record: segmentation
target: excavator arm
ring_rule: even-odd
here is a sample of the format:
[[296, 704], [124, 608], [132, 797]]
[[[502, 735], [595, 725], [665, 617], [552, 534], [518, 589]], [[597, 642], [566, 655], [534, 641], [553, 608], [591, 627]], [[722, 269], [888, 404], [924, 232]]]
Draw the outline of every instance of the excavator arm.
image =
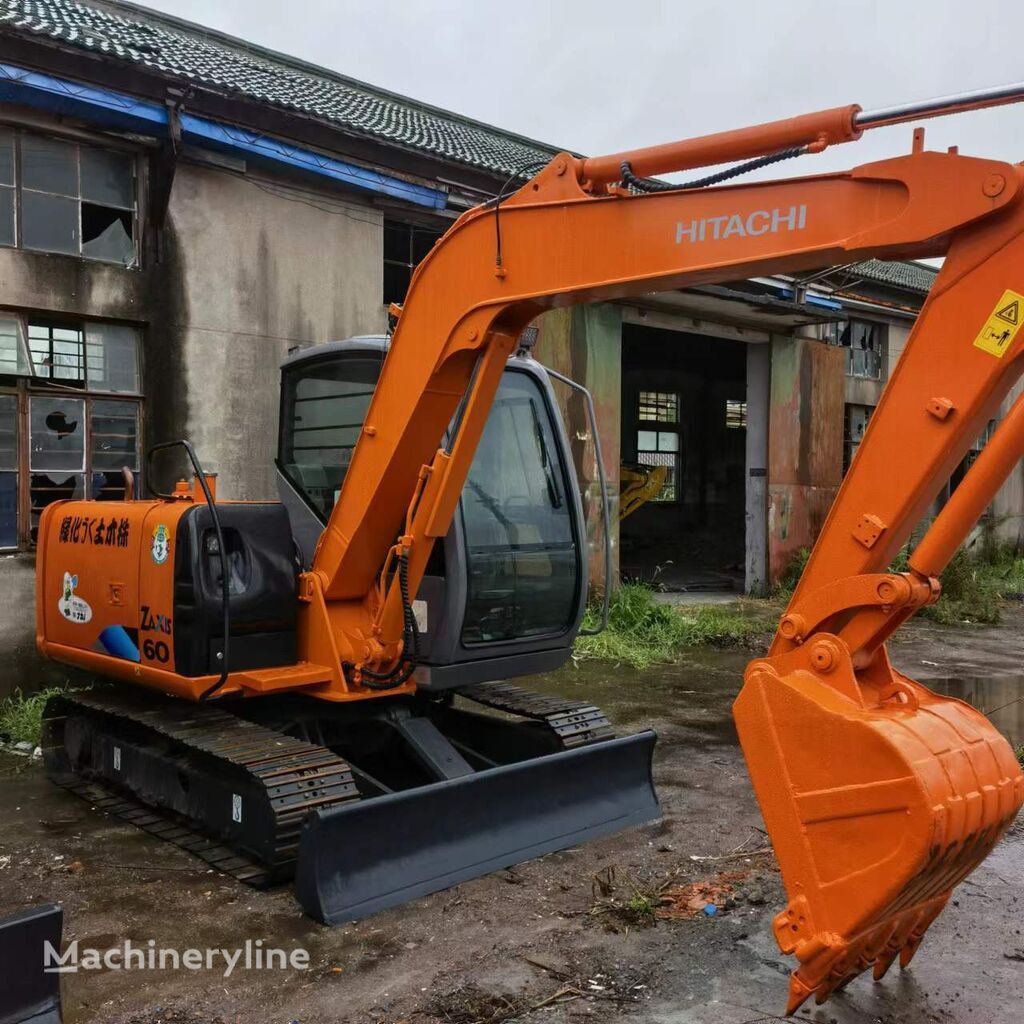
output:
[[909, 573], [888, 572], [891, 560], [1021, 373], [1024, 354], [1024, 167], [925, 149], [918, 129], [911, 154], [832, 174], [718, 187], [662, 187], [641, 177], [753, 157], [758, 165], [855, 140], [868, 127], [1023, 98], [1021, 87], [926, 108], [880, 112], [872, 120], [856, 106], [591, 161], [562, 153], [517, 192], [464, 214], [417, 269], [343, 487], [304, 582], [303, 639], [309, 660], [340, 667], [323, 694], [340, 700], [358, 696], [367, 678], [392, 678], [397, 690], [414, 686], [401, 672], [408, 594], [415, 594], [433, 544], [448, 528], [507, 357], [524, 327], [544, 309], [765, 274], [793, 273], [862, 259], [947, 257], [835, 503], [768, 655], [751, 663], [735, 711], [740, 738], [787, 887], [789, 905], [775, 920], [776, 938], [801, 963], [791, 980], [790, 1012], [812, 993], [821, 1000], [872, 964], [878, 977], [898, 954], [906, 964], [952, 889], [990, 850], [1024, 801], [1024, 779], [1009, 747], [983, 716], [963, 703], [936, 695], [891, 668], [883, 643], [916, 609], [939, 598], [938, 575], [1024, 449], [1023, 410], [1019, 402], [912, 556]]

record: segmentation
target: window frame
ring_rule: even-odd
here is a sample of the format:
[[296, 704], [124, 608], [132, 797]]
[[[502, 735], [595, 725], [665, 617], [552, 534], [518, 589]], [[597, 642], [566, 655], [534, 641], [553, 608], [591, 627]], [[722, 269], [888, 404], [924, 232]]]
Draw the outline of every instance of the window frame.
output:
[[136, 333], [136, 363], [138, 374], [138, 391], [122, 392], [90, 388], [87, 376], [83, 386], [75, 386], [47, 377], [39, 377], [33, 372], [27, 375], [0, 374], [0, 395], [16, 395], [17, 467], [16, 547], [0, 547], [2, 553], [34, 550], [33, 525], [32, 477], [46, 471], [33, 471], [31, 464], [31, 403], [33, 399], [62, 398], [83, 402], [84, 411], [84, 478], [87, 491], [92, 497], [92, 476], [112, 470], [93, 470], [95, 452], [92, 427], [93, 405], [97, 402], [121, 402], [132, 405], [135, 411], [137, 468], [135, 472], [136, 496], [140, 495], [145, 466], [145, 396], [143, 390], [145, 345], [143, 327], [135, 323], [94, 318], [39, 315], [23, 310], [0, 307], [0, 317], [17, 320], [30, 365], [35, 370], [28, 344], [28, 323], [45, 323], [74, 328], [81, 332], [83, 352], [83, 372], [87, 372], [86, 354], [89, 323], [110, 324], [132, 328]]
[[[0, 242], [0, 248], [52, 255], [60, 255], [129, 270], [140, 269], [142, 260], [141, 227], [142, 176], [138, 151], [133, 148], [119, 146], [106, 140], [94, 142], [75, 135], [64, 135], [58, 132], [27, 129], [20, 125], [0, 122], [0, 131], [11, 135], [13, 147], [13, 185], [0, 184], [0, 190], [10, 188], [14, 198], [14, 243]], [[68, 200], [76, 203], [77, 227], [77, 252], [67, 252], [55, 249], [28, 247], [24, 244], [23, 194], [28, 194]], [[75, 171], [77, 183], [77, 195], [25, 186], [23, 173], [22, 138], [29, 136], [58, 142], [75, 148]], [[81, 169], [83, 148], [125, 157], [130, 163], [132, 172], [131, 193], [132, 203], [130, 207], [97, 202], [82, 195]], [[83, 251], [83, 204], [131, 213], [133, 257], [129, 263], [99, 257]]]
[[[836, 322], [832, 344], [845, 350], [844, 372], [846, 377], [853, 379], [876, 381], [883, 383], [888, 379], [888, 323], [864, 318], [852, 317], [843, 324]], [[874, 352], [877, 357], [877, 373], [864, 372], [855, 367], [857, 352]], [[876, 344], [874, 348], [855, 348], [852, 343], [854, 334], [858, 328], [868, 330], [873, 334]], [[849, 330], [850, 343], [843, 342], [843, 335]], [[866, 365], [867, 358], [860, 361]]]
[[[636, 389], [636, 414], [634, 435], [636, 443], [635, 457], [638, 464], [649, 466], [663, 465], [663, 463], [644, 462], [643, 455], [674, 455], [671, 481], [667, 480], [663, 491], [649, 499], [649, 503], [663, 506], [682, 505], [683, 426], [681, 420], [682, 393], [678, 391], [656, 391], [646, 387]], [[655, 444], [659, 447], [655, 450], [640, 447], [640, 432], [675, 434], [675, 452], [660, 450], [660, 438], [656, 438]], [[661, 400], [671, 398], [674, 409], [674, 420], [642, 418], [644, 407], [653, 408], [657, 414], [666, 403]], [[672, 487], [672, 497], [663, 496], [668, 487]], [[654, 397], [645, 401], [644, 396]]]
[[[384, 217], [382, 223], [382, 304], [386, 307], [393, 303], [401, 304], [405, 299], [408, 289], [408, 283], [401, 297], [389, 297], [387, 282], [387, 267], [396, 267], [408, 272], [408, 278], [410, 283], [416, 268], [429, 251], [416, 259], [416, 232], [422, 232], [435, 235], [434, 242], [431, 246], [446, 232], [447, 226], [430, 225], [420, 222]], [[387, 231], [398, 229], [407, 233], [406, 259], [401, 260], [388, 256]]]

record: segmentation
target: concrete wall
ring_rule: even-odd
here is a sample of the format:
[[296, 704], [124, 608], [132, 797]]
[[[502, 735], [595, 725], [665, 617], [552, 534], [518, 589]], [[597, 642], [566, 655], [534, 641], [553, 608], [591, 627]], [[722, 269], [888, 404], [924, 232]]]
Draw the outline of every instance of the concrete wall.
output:
[[842, 475], [843, 414], [845, 369], [843, 349], [804, 338], [772, 337], [768, 461], [768, 558], [770, 578], [776, 580], [799, 548], [813, 544], [837, 492]]
[[[612, 540], [611, 579], [618, 579], [618, 509], [621, 406], [621, 313], [619, 307], [604, 303], [549, 311], [538, 319], [540, 331], [535, 354], [539, 361], [586, 387], [593, 397], [608, 489]], [[559, 397], [581, 487], [586, 518], [591, 583], [600, 585], [604, 570], [604, 540], [601, 523], [600, 488], [593, 445], [582, 397], [556, 382], [555, 391]]]
[[[177, 322], [161, 326], [172, 352], [152, 353], [165, 366], [176, 356], [181, 369], [173, 385], [185, 392], [180, 424], [205, 463], [218, 472], [220, 497], [253, 499], [275, 497], [272, 466], [277, 442], [279, 364], [291, 347], [385, 330], [387, 317], [382, 302], [382, 214], [366, 205], [331, 203], [332, 214], [299, 199], [269, 192], [251, 181], [211, 169], [185, 165], [176, 175], [169, 212], [175, 252], [173, 272], [186, 303], [176, 311]], [[155, 440], [173, 425], [154, 418], [149, 440]], [[155, 396], [164, 389], [147, 376], [147, 395]]]
[[[279, 364], [291, 347], [384, 330], [387, 318], [382, 302], [382, 213], [368, 206], [331, 198], [329, 212], [247, 178], [192, 164], [181, 164], [176, 176], [166, 225], [155, 253], [147, 243], [141, 269], [128, 269], [69, 256], [0, 248], [0, 306], [43, 314], [80, 316], [132, 322], [142, 327], [143, 440], [146, 445], [183, 436], [192, 440], [205, 466], [218, 472], [221, 498], [276, 498], [272, 470], [277, 438]], [[33, 553], [0, 559], [0, 597], [6, 610], [0, 640], [7, 672], [0, 671], [0, 694], [17, 684], [31, 689], [49, 670], [34, 654]], [[154, 483], [167, 487], [182, 464], [167, 460]]]

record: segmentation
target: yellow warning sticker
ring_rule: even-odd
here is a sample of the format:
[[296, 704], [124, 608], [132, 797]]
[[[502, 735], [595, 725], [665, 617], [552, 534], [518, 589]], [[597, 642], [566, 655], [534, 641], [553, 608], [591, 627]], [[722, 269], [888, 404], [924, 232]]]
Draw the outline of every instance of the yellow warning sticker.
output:
[[999, 358], [1003, 356], [1013, 342], [1024, 319], [1024, 295], [1008, 289], [1004, 293], [974, 342], [974, 346]]

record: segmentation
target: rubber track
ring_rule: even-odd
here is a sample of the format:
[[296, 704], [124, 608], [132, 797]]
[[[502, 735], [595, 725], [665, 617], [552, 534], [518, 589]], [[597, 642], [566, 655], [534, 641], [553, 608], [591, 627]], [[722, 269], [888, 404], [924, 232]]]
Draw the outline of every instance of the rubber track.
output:
[[51, 776], [51, 781], [84, 800], [93, 808], [116, 817], [162, 840], [169, 842], [202, 859], [211, 867], [257, 889], [264, 889], [277, 881], [264, 866], [233, 849], [218, 843], [191, 828], [176, 815], [158, 811], [126, 795], [108, 788], [98, 782], [87, 781], [70, 774]]
[[602, 711], [595, 706], [581, 701], [538, 693], [504, 682], [488, 682], [454, 690], [458, 695], [481, 705], [545, 723], [559, 739], [564, 749], [571, 749], [614, 737], [614, 729]]
[[[108, 785], [107, 781], [51, 773], [54, 781], [99, 807], [203, 858], [207, 863], [257, 888], [293, 874], [300, 829], [308, 812], [360, 799], [349, 764], [325, 747], [300, 740], [219, 710], [156, 695], [101, 690], [60, 697], [64, 717], [78, 707], [88, 716], [125, 720], [174, 742], [183, 754], [197, 753], [207, 762], [221, 762], [225, 770], [247, 772], [253, 784], [268, 790], [268, 801], [275, 816], [274, 858], [264, 864], [202, 832], [201, 823], [182, 818], [179, 814], [142, 803], [136, 796]], [[99, 730], [116, 739], [116, 727], [101, 726]]]

